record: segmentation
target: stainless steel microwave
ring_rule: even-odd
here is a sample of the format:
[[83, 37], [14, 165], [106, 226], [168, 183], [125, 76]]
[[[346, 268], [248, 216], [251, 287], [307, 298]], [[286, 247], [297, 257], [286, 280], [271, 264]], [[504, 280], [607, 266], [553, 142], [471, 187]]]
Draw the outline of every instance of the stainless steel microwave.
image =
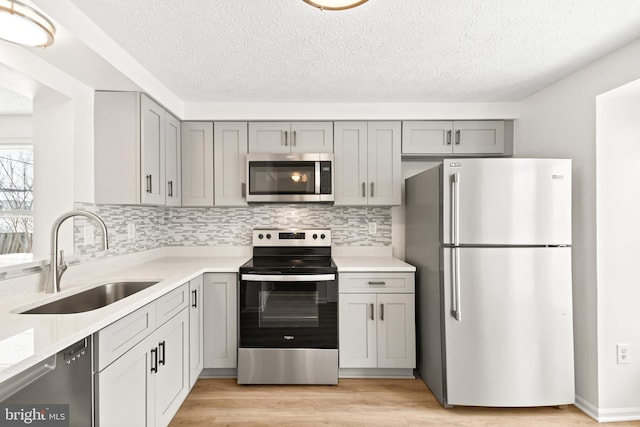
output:
[[298, 154], [247, 154], [247, 190], [246, 194], [247, 202], [281, 202], [285, 203], [304, 202], [319, 202], [332, 203], [334, 199], [334, 175], [333, 154], [325, 153], [302, 153]]

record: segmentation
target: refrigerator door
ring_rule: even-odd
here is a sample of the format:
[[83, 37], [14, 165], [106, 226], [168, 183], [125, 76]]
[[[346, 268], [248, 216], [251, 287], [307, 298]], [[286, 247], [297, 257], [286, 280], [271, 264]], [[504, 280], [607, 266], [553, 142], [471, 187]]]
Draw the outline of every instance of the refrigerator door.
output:
[[575, 398], [574, 385], [571, 277], [571, 247], [553, 248], [444, 248], [444, 323], [446, 404], [455, 405], [511, 407], [572, 404]]
[[443, 244], [460, 245], [571, 245], [571, 160], [565, 159], [444, 159], [443, 164], [443, 234]]

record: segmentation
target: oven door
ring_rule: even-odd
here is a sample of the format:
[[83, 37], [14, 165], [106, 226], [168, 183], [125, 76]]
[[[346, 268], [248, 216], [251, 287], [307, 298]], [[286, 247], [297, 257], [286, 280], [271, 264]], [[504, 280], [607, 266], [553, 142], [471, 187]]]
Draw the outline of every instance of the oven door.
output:
[[239, 309], [239, 324], [240, 348], [293, 348], [338, 349], [338, 316], [337, 312], [338, 288], [335, 274], [301, 275], [278, 275], [242, 274], [240, 284]]

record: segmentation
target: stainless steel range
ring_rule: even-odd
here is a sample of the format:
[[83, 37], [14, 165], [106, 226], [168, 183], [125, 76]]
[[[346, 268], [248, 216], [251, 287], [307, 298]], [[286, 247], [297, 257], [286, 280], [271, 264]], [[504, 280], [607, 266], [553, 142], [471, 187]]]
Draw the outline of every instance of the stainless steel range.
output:
[[327, 229], [256, 229], [253, 233], [253, 258], [240, 268], [238, 378], [238, 384], [338, 384], [338, 294], [337, 269], [331, 258], [331, 231]]

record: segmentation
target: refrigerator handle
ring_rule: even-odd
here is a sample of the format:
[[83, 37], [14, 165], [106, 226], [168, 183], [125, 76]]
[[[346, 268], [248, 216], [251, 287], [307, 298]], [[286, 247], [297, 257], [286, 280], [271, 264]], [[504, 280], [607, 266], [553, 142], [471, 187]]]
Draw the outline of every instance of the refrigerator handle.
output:
[[452, 306], [451, 314], [457, 321], [461, 321], [461, 305], [460, 282], [460, 271], [459, 248], [453, 248], [453, 285]]
[[459, 246], [459, 173], [456, 172], [452, 174], [450, 178], [451, 182], [451, 222], [450, 226], [451, 234], [451, 239], [454, 246]]

